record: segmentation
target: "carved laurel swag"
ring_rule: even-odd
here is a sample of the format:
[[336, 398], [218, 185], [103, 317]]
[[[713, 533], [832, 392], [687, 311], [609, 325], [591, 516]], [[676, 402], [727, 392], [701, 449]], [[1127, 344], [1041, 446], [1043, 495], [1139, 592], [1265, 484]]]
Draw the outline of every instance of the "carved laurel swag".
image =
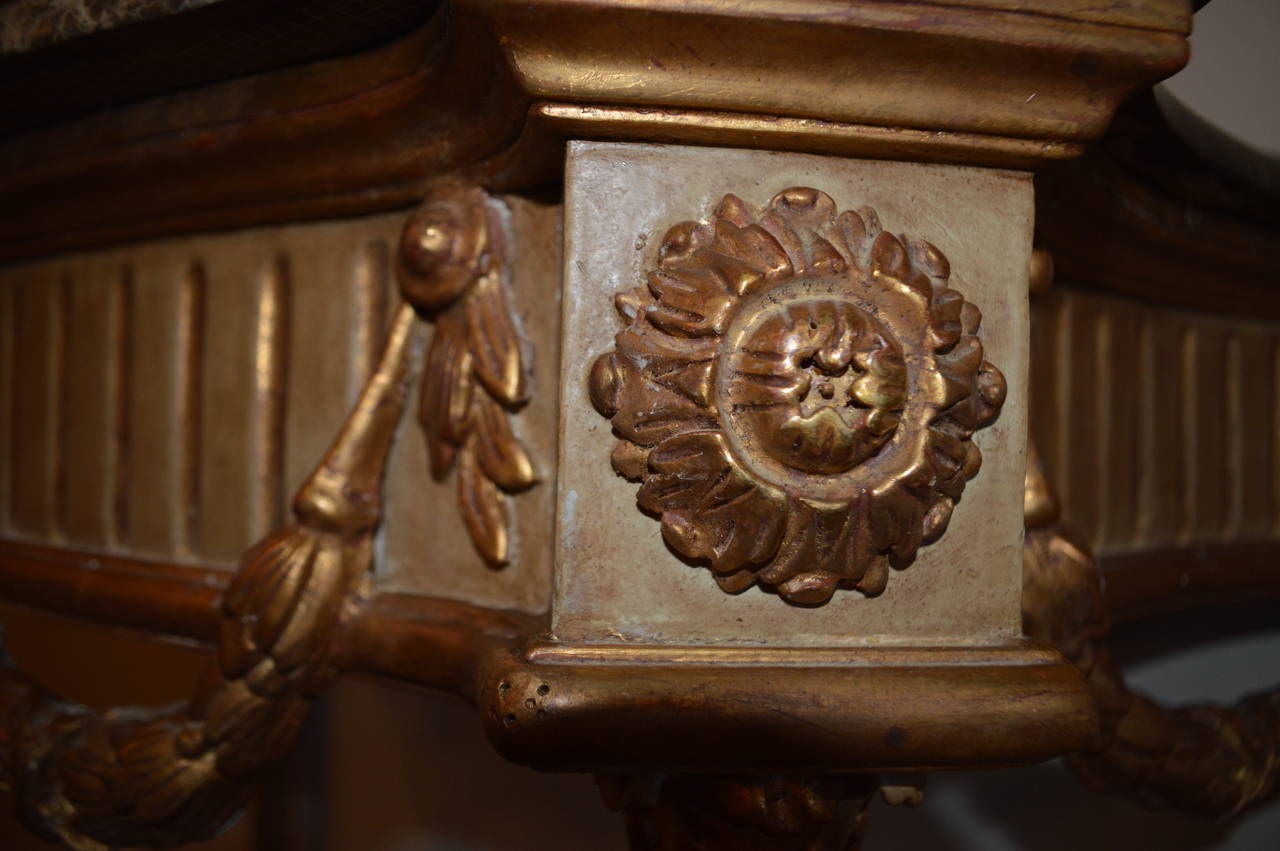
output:
[[529, 400], [530, 376], [526, 348], [507, 299], [505, 231], [499, 205], [479, 188], [448, 183], [436, 189], [410, 217], [402, 232], [396, 267], [403, 297], [435, 325], [422, 376], [420, 419], [428, 446], [432, 476], [441, 481], [455, 468], [459, 511], [477, 550], [490, 566], [503, 567], [511, 557], [506, 495], [528, 489], [537, 479], [531, 459], [512, 429], [510, 415]]
[[270, 534], [245, 554], [223, 597], [218, 656], [186, 707], [124, 707], [101, 713], [56, 699], [6, 661], [0, 672], [0, 785], [11, 787], [21, 819], [43, 836], [83, 851], [123, 846], [169, 846], [215, 835], [241, 810], [253, 788], [247, 780], [291, 746], [311, 700], [335, 678], [332, 641], [373, 564], [373, 537], [381, 520], [382, 480], [391, 443], [402, 413], [416, 319], [408, 305], [397, 314], [376, 373], [371, 377], [328, 452], [294, 498], [294, 522]]
[[1146, 804], [1213, 818], [1231, 817], [1280, 796], [1280, 688], [1248, 695], [1233, 705], [1198, 705], [1170, 708], [1131, 690], [1104, 643], [1111, 626], [1102, 591], [1102, 574], [1096, 561], [1059, 523], [1060, 510], [1032, 448], [1028, 461], [1024, 499], [1026, 529], [1022, 604], [1024, 631], [1034, 639], [1055, 645], [1085, 675], [1098, 710], [1101, 732], [1096, 746], [1067, 757], [1067, 764], [1090, 788], [1129, 796]]
[[779, 193], [758, 215], [733, 194], [725, 197], [708, 221], [679, 223], [666, 233], [647, 284], [617, 295], [616, 306], [626, 327], [615, 337], [615, 349], [596, 360], [589, 377], [589, 395], [620, 438], [611, 458], [616, 472], [639, 483], [640, 508], [661, 518], [662, 535], [676, 553], [709, 566], [720, 587], [732, 594], [760, 582], [795, 603], [824, 604], [840, 585], [874, 596], [886, 587], [889, 567], [906, 568], [919, 548], [943, 534], [966, 481], [978, 473], [982, 456], [970, 437], [996, 418], [1005, 396], [1005, 379], [983, 356], [979, 310], [949, 286], [950, 265], [936, 246], [887, 233], [871, 208], [839, 213], [832, 198], [814, 189], [794, 188]]

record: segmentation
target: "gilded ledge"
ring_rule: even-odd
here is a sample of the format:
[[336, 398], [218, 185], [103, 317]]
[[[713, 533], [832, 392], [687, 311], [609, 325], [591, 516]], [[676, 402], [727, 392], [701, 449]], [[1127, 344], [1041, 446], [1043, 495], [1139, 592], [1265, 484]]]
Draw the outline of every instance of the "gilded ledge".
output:
[[920, 547], [942, 536], [967, 480], [976, 476], [982, 461], [971, 435], [996, 419], [1006, 394], [1005, 378], [983, 356], [979, 310], [948, 285], [949, 264], [937, 247], [884, 232], [873, 209], [838, 212], [831, 197], [810, 187], [783, 190], [757, 215], [738, 197], [727, 194], [709, 221], [679, 223], [666, 233], [647, 285], [618, 294], [615, 304], [626, 326], [615, 338], [615, 349], [596, 360], [589, 377], [590, 399], [620, 437], [611, 459], [617, 473], [640, 484], [638, 504], [661, 519], [663, 539], [681, 556], [708, 565], [721, 588], [733, 594], [760, 582], [793, 603], [820, 605], [842, 585], [876, 596], [886, 587], [889, 567], [906, 568]]

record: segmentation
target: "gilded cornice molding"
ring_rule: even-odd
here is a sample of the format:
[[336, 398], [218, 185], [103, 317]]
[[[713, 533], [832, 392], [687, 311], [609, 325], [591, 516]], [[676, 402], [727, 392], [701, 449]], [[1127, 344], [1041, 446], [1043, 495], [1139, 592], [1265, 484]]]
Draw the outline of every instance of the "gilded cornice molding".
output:
[[1102, 132], [1116, 107], [1130, 93], [1176, 71], [1186, 60], [1189, 13], [1177, 0], [1149, 0], [1096, 7], [1064, 0], [904, 3], [779, 0], [760, 3], [576, 0], [455, 0], [416, 33], [365, 53], [235, 80], [30, 132], [0, 144], [0, 160], [12, 164], [0, 181], [1, 259], [204, 229], [372, 212], [414, 203], [444, 171], [463, 170], [495, 190], [551, 185], [561, 176], [563, 141], [577, 138], [737, 146], [853, 156], [1030, 168], [1075, 155]]

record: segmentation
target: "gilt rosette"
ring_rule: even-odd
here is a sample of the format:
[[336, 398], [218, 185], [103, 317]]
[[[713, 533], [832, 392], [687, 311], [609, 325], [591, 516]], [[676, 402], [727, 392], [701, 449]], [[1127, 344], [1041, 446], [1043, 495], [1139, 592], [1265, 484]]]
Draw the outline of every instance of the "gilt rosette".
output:
[[920, 547], [943, 535], [966, 482], [977, 474], [982, 461], [972, 433], [996, 419], [1007, 391], [1002, 374], [983, 357], [979, 310], [949, 286], [950, 264], [935, 246], [884, 232], [871, 208], [838, 213], [832, 198], [812, 188], [792, 188], [779, 193], [758, 215], [733, 194], [725, 197], [709, 221], [680, 223], [666, 232], [647, 285], [623, 292], [615, 300], [626, 327], [615, 337], [615, 349], [596, 360], [589, 377], [590, 398], [620, 437], [611, 460], [618, 474], [641, 483], [637, 503], [660, 520], [664, 540], [682, 558], [709, 566], [722, 589], [736, 593], [758, 583], [796, 604], [824, 604], [840, 586], [876, 596], [886, 587], [889, 568], [907, 568]]

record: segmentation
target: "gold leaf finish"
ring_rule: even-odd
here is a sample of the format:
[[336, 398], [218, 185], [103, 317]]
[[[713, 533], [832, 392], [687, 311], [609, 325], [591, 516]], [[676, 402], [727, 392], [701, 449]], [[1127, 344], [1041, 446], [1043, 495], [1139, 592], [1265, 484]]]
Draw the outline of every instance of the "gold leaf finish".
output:
[[1023, 621], [1028, 636], [1054, 645], [1086, 675], [1102, 724], [1097, 745], [1067, 757], [1067, 764], [1092, 788], [1131, 796], [1147, 804], [1212, 817], [1227, 817], [1274, 798], [1280, 791], [1280, 689], [1247, 695], [1232, 706], [1198, 705], [1169, 709], [1130, 689], [1104, 643], [1111, 625], [1102, 594], [1101, 572], [1093, 556], [1060, 525], [1058, 505], [1033, 450], [1029, 456], [1025, 492], [1026, 535], [1024, 549]]
[[24, 819], [50, 838], [84, 851], [136, 845], [166, 846], [213, 835], [242, 807], [253, 788], [244, 781], [291, 746], [312, 699], [336, 677], [332, 639], [373, 564], [374, 535], [381, 520], [381, 488], [387, 457], [403, 409], [415, 324], [413, 309], [405, 305], [393, 325], [378, 368], [365, 387], [332, 446], [294, 498], [295, 521], [267, 535], [245, 554], [223, 598], [217, 660], [185, 709], [125, 707], [100, 714], [56, 699], [7, 663], [0, 673], [0, 783], [12, 789]]
[[458, 507], [478, 553], [493, 567], [504, 567], [510, 559], [510, 538], [505, 495], [531, 487], [537, 479], [530, 457], [510, 425], [509, 414], [529, 400], [529, 370], [523, 341], [507, 297], [505, 235], [500, 208], [479, 188], [448, 184], [438, 187], [404, 225], [396, 267], [403, 297], [436, 324], [423, 372], [420, 417], [429, 450], [433, 477], [443, 479], [457, 466]]
[[661, 518], [663, 539], [680, 555], [708, 565], [724, 591], [736, 592], [761, 582], [795, 604], [824, 604], [841, 585], [877, 595], [886, 585], [889, 567], [906, 568], [920, 547], [942, 535], [967, 480], [977, 474], [982, 459], [971, 434], [995, 419], [1006, 395], [1003, 376], [983, 356], [979, 310], [950, 287], [947, 258], [928, 242], [903, 240], [883, 229], [873, 209], [839, 212], [830, 196], [808, 187], [782, 191], [758, 214], [731, 194], [708, 221], [677, 224], [666, 233], [647, 285], [618, 294], [615, 304], [625, 324], [613, 351], [598, 358], [588, 376], [590, 398], [621, 440], [612, 457], [616, 472], [640, 484], [639, 507]]

